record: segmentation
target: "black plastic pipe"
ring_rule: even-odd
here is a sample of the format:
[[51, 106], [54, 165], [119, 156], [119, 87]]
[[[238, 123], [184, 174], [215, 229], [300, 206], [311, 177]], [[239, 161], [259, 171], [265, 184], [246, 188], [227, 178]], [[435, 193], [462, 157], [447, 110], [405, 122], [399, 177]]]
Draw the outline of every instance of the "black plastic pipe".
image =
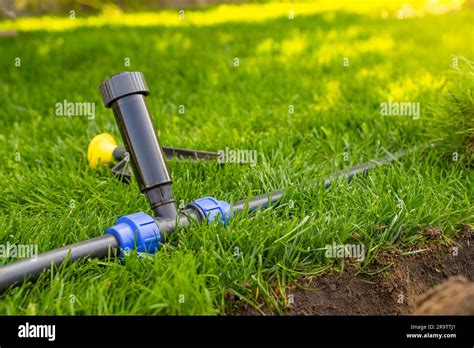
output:
[[[216, 152], [205, 151], [180, 148], [169, 147], [163, 146], [162, 150], [167, 159], [179, 158], [197, 160], [213, 160], [218, 158], [219, 154]], [[113, 151], [113, 155], [116, 160], [121, 161], [125, 156], [127, 152], [124, 147], [118, 147]]]
[[150, 93], [142, 73], [138, 72], [123, 72], [112, 76], [101, 84], [100, 88], [105, 106], [112, 109], [122, 136], [126, 150], [130, 155], [131, 164], [141, 192], [145, 194], [156, 216], [173, 219], [178, 215], [171, 188], [172, 182], [162, 153], [160, 144], [155, 132], [148, 108], [144, 97]]
[[114, 256], [118, 249], [119, 245], [115, 237], [111, 235], [105, 235], [94, 238], [50, 251], [31, 258], [16, 262], [0, 267], [0, 293], [11, 286], [22, 282], [25, 280], [36, 280], [40, 274], [51, 267], [52, 265], [59, 266], [69, 257], [68, 261], [71, 262], [86, 258], [97, 258], [102, 259], [109, 255]]
[[237, 213], [243, 210], [248, 209], [249, 211], [253, 211], [258, 209], [265, 208], [278, 202], [283, 196], [285, 191], [283, 189], [268, 193], [262, 194], [253, 198], [249, 201], [244, 199], [236, 202], [232, 205], [232, 212]]
[[[345, 178], [347, 177], [348, 181], [351, 182], [354, 176], [360, 174], [366, 174], [369, 170], [373, 168], [384, 164], [389, 163], [403, 156], [416, 150], [418, 148], [414, 147], [414, 148], [407, 150], [402, 149], [392, 154], [373, 160], [342, 170], [325, 177], [325, 187], [329, 188], [332, 182], [336, 179]], [[313, 181], [310, 181], [308, 185], [313, 186]]]
[[[393, 161], [405, 155], [405, 154], [413, 152], [416, 148], [408, 150], [400, 150], [392, 154], [373, 160], [345, 169], [329, 175], [324, 178], [324, 182], [325, 188], [329, 188], [336, 179], [347, 178], [348, 182], [352, 181], [353, 177], [359, 174], [366, 174], [370, 169]], [[275, 204], [281, 199], [285, 192], [284, 188], [272, 192], [259, 195], [250, 200], [242, 200], [235, 202], [232, 206], [233, 213], [237, 213], [246, 209], [252, 211], [270, 206]], [[310, 180], [308, 186], [310, 187], [314, 185], [314, 180]]]

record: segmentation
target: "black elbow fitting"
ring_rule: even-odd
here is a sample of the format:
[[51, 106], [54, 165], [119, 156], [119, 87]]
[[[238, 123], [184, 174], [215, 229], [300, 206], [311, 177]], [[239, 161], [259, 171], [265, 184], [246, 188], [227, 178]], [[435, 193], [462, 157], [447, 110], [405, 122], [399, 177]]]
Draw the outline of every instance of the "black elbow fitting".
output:
[[149, 93], [149, 89], [141, 72], [122, 72], [112, 76], [100, 85], [100, 89], [105, 106], [112, 109], [122, 136], [125, 147], [130, 156], [131, 164], [139, 185], [140, 191], [145, 194], [156, 216], [171, 219], [175, 219], [178, 214], [171, 188], [172, 183], [161, 148], [160, 144], [155, 132], [145, 98]]

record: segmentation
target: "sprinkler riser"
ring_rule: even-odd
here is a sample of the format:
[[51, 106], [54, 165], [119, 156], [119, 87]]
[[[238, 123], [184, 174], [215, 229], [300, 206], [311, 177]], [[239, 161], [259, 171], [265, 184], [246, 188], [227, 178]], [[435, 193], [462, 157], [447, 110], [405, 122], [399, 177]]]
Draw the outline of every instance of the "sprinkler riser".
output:
[[171, 219], [176, 218], [178, 213], [171, 189], [172, 183], [161, 148], [158, 138], [155, 133], [149, 110], [146, 103], [145, 98], [149, 91], [142, 73], [134, 72], [124, 72], [112, 76], [100, 86], [101, 91], [105, 106], [112, 109], [126, 149], [130, 156], [130, 161], [141, 192], [145, 194], [156, 216]]

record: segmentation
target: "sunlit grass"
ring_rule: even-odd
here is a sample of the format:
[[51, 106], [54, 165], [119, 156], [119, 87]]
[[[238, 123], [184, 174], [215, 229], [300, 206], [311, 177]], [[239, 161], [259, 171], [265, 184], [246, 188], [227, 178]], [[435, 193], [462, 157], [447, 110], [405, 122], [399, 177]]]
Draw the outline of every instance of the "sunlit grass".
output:
[[[253, 23], [261, 22], [281, 17], [289, 17], [308, 16], [329, 11], [344, 11], [386, 18], [408, 18], [424, 16], [426, 14], [440, 14], [461, 9], [464, 0], [393, 0], [389, 1], [375, 0], [349, 1], [341, 0], [322, 0], [318, 1], [296, 2], [281, 2], [261, 4], [221, 5], [213, 7], [208, 10], [185, 10], [184, 15], [175, 10], [166, 10], [158, 12], [140, 13], [124, 13], [116, 6], [110, 5], [104, 6], [100, 15], [83, 17], [80, 13], [75, 13], [73, 19], [69, 13], [62, 17], [45, 16], [36, 18], [21, 18], [15, 21], [8, 20], [0, 23], [0, 29], [14, 29], [24, 31], [35, 31], [39, 30], [52, 31], [70, 30], [81, 27], [98, 27], [106, 25], [131, 27], [162, 26], [168, 27], [183, 26], [208, 26], [234, 22]], [[331, 12], [328, 12], [328, 19], [331, 20]]]
[[412, 77], [407, 76], [399, 80], [389, 83], [387, 87], [387, 98], [393, 100], [415, 100], [420, 97], [420, 93], [429, 93], [432, 95], [441, 89], [445, 82], [445, 77], [434, 78], [431, 74], [425, 72], [421, 72]]

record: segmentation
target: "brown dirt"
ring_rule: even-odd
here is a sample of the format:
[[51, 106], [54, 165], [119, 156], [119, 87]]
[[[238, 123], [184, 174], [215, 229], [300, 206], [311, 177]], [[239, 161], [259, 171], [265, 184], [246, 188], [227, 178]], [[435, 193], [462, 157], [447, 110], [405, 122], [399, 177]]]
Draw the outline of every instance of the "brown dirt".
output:
[[[466, 225], [455, 242], [450, 244], [442, 243], [437, 230], [431, 229], [425, 232], [438, 240], [428, 242], [423, 248], [428, 250], [424, 252], [402, 256], [402, 250], [389, 250], [382, 252], [371, 266], [372, 271], [382, 270], [372, 275], [357, 273], [357, 267], [348, 265], [343, 271], [327, 272], [316, 277], [301, 279], [285, 291], [294, 299], [285, 312], [289, 315], [386, 315], [431, 314], [445, 315], [454, 314], [474, 314], [474, 283], [470, 282], [474, 280], [474, 260], [473, 233]], [[255, 310], [245, 306], [237, 311], [240, 315], [259, 314]], [[448, 279], [453, 276], [460, 276]]]
[[[461, 275], [472, 281], [474, 277], [474, 251], [472, 234], [469, 229], [464, 228], [463, 235], [452, 245], [441, 245], [437, 243], [433, 243], [426, 252], [401, 257], [400, 252], [387, 251], [378, 258], [377, 268], [382, 269], [390, 264], [390, 269], [372, 276], [364, 275], [355, 275], [355, 268], [349, 268], [341, 272], [323, 275], [313, 279], [302, 279], [294, 289], [294, 304], [288, 309], [288, 314], [295, 315], [394, 315], [413, 314], [419, 305], [418, 314], [449, 314], [458, 310], [462, 311], [462, 306], [467, 311], [474, 306], [472, 291], [473, 285], [466, 280], [464, 283], [458, 279], [433, 289], [433, 287], [445, 281], [451, 276]], [[463, 291], [470, 291], [471, 295], [462, 297]], [[461, 300], [461, 308], [457, 307], [455, 302]], [[458, 247], [456, 256], [453, 247]], [[470, 302], [470, 308], [466, 304], [462, 301]], [[452, 296], [461, 292], [459, 296]]]

